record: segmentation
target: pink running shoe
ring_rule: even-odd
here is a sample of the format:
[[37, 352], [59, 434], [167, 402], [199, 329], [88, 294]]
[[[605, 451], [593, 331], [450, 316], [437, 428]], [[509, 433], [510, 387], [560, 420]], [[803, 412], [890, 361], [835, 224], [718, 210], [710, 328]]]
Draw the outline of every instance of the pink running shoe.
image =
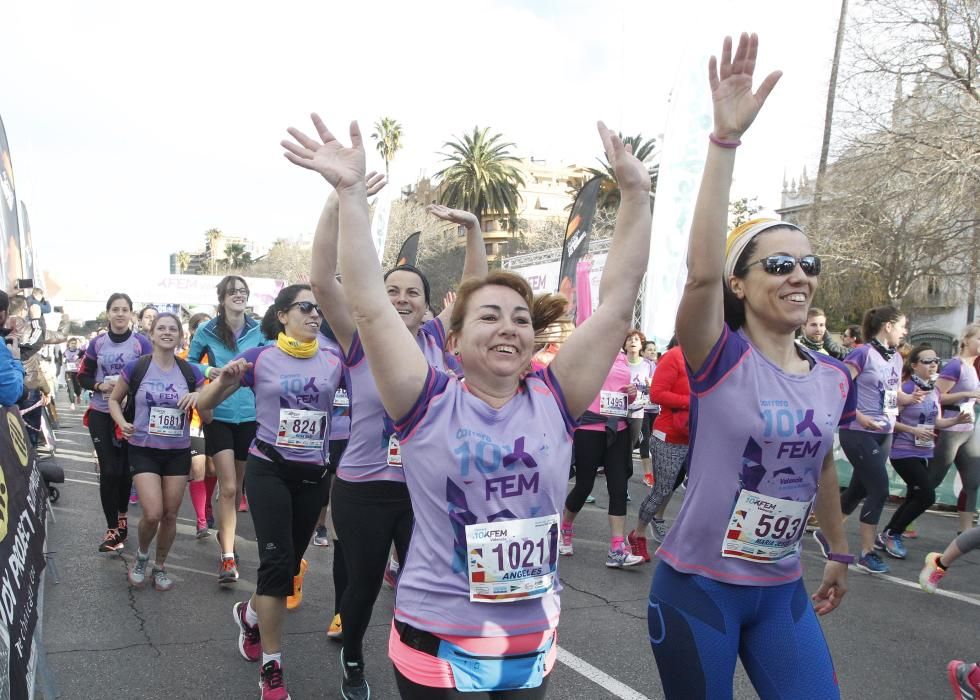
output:
[[234, 618], [239, 628], [238, 647], [241, 654], [247, 661], [256, 662], [260, 660], [262, 653], [259, 626], [247, 623], [246, 616], [247, 600], [235, 604], [233, 611]]
[[261, 700], [290, 700], [290, 696], [286, 688], [281, 666], [279, 662], [274, 660], [268, 662], [261, 667], [260, 674], [260, 681], [259, 685], [262, 692]]
[[919, 582], [921, 587], [926, 591], [930, 593], [935, 593], [941, 581], [947, 572], [942, 569], [938, 566], [937, 561], [942, 554], [935, 552], [931, 552], [925, 556], [925, 564], [919, 575]]

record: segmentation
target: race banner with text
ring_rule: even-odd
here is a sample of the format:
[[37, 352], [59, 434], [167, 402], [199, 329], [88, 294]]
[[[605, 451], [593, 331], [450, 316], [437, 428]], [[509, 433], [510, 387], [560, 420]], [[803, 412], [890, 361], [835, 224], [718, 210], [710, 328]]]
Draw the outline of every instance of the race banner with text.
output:
[[46, 490], [37, 466], [36, 458], [18, 409], [0, 409], [0, 567], [0, 700], [32, 698], [38, 658], [36, 639], [41, 576], [45, 564], [44, 549], [46, 514]]
[[566, 228], [562, 252], [558, 289], [569, 301], [568, 317], [576, 320], [578, 272], [578, 263], [589, 250], [590, 236], [597, 204], [597, 199], [602, 178], [597, 175], [585, 183], [579, 192], [573, 205]]
[[396, 266], [407, 265], [415, 267], [416, 265], [418, 249], [421, 231], [416, 231], [408, 236], [402, 245], [397, 259]]
[[22, 271], [22, 264], [16, 193], [10, 152], [2, 120], [0, 118], [0, 283], [5, 291], [13, 288]]

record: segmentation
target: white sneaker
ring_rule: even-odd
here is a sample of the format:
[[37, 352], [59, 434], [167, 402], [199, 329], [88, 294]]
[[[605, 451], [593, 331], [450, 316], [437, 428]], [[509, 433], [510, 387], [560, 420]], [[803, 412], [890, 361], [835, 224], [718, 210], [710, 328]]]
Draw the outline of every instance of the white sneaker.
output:
[[559, 556], [573, 556], [573, 530], [560, 530]]
[[606, 566], [610, 568], [622, 568], [635, 566], [645, 562], [642, 556], [633, 555], [627, 548], [619, 550], [609, 550], [607, 554]]

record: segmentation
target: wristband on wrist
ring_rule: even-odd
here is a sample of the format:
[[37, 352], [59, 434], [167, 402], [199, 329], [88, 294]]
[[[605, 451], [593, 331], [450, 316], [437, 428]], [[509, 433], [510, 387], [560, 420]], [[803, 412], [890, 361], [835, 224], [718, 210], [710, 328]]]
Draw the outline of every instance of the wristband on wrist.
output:
[[827, 554], [827, 560], [842, 563], [846, 565], [854, 563], [855, 559], [854, 555], [848, 554], [843, 554], [831, 552]]
[[712, 132], [709, 132], [709, 141], [714, 144], [723, 148], [734, 149], [741, 145], [741, 140], [725, 140], [717, 138]]
[[210, 378], [210, 374], [212, 369], [212, 367], [208, 366], [205, 370], [205, 378], [208, 379]]

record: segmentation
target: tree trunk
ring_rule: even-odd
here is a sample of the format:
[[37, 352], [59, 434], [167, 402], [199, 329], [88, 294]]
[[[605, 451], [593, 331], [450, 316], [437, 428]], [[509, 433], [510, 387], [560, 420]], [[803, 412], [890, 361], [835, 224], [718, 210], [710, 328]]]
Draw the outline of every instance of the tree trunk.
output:
[[817, 231], [818, 226], [825, 174], [828, 159], [839, 66], [842, 50], [842, 46], [845, 33], [847, 8], [848, 0], [841, 0], [841, 5], [830, 77], [825, 112], [825, 121], [822, 140], [821, 151], [814, 191], [812, 228]]

